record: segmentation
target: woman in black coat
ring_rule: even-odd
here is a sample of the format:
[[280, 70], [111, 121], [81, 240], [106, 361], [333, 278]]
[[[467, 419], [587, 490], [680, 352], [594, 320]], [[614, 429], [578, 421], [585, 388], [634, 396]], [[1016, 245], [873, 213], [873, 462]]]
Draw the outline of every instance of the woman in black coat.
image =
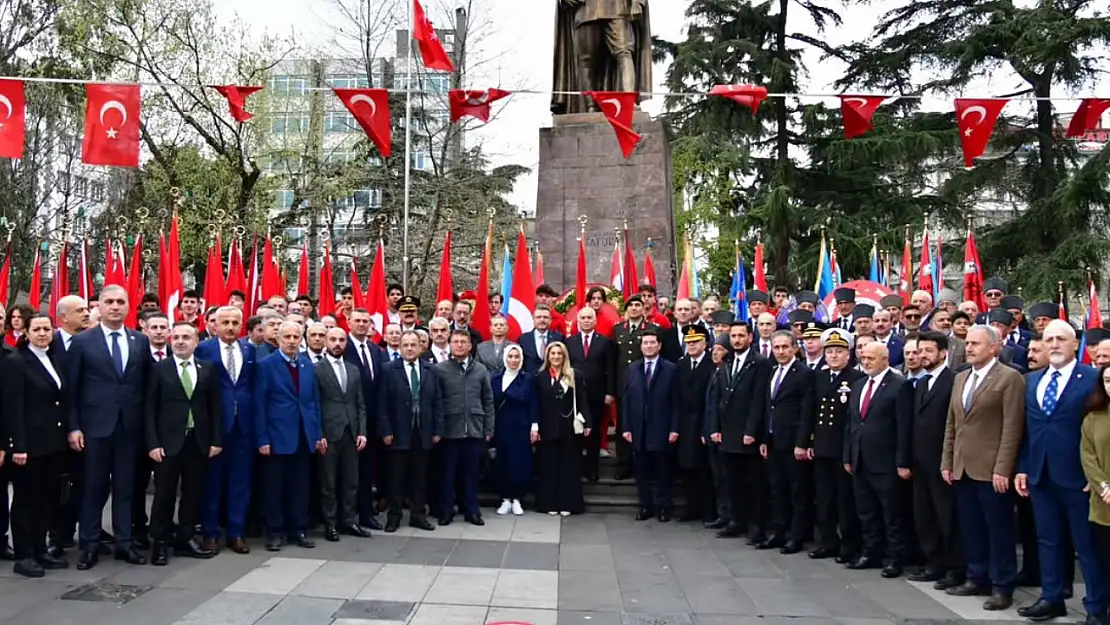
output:
[[[593, 425], [582, 383], [582, 375], [571, 367], [566, 347], [562, 342], [552, 342], [546, 348], [543, 368], [534, 376], [539, 407], [537, 419], [531, 426], [531, 441], [536, 444], [539, 479], [536, 496], [536, 509], [549, 514], [567, 516], [585, 511], [581, 481], [581, 442], [583, 437], [588, 436]], [[576, 433], [575, 421], [581, 431]]]
[[37, 313], [30, 315], [25, 336], [21, 338], [18, 351], [1, 363], [4, 427], [8, 440], [8, 453], [14, 484], [14, 498], [11, 510], [11, 522], [16, 561], [13, 571], [27, 577], [44, 577], [44, 569], [60, 569], [69, 566], [64, 559], [51, 556], [46, 551], [46, 534], [57, 508], [60, 476], [67, 444], [65, 381], [60, 358], [49, 349], [53, 338], [53, 326], [48, 315]]

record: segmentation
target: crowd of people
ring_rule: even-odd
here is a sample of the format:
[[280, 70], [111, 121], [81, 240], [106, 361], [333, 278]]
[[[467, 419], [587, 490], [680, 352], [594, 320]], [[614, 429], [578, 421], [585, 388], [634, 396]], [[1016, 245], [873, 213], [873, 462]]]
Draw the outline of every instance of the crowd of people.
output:
[[[345, 294], [336, 314], [317, 317], [311, 297], [273, 297], [248, 314], [243, 293], [233, 293], [227, 306], [201, 311], [198, 293], [186, 290], [171, 317], [151, 295], [141, 301], [138, 328], [124, 327], [131, 306], [124, 288], [108, 284], [92, 306], [77, 296], [63, 297], [51, 315], [16, 306], [7, 317], [0, 397], [3, 482], [15, 484], [10, 521], [14, 549], [0, 543], [0, 556], [14, 560], [15, 572], [32, 578], [68, 565], [65, 549], [78, 547], [77, 568], [93, 568], [102, 554], [136, 564], [167, 564], [170, 555], [210, 559], [223, 549], [248, 554], [248, 538], [263, 537], [266, 550], [315, 546], [307, 531], [319, 523], [328, 541], [398, 530], [407, 510], [409, 525], [428, 532], [456, 520], [483, 525], [478, 488], [487, 478], [501, 496], [497, 514], [524, 514], [526, 504], [538, 512], [564, 516], [584, 512], [583, 483], [600, 479], [600, 457], [614, 455], [618, 480], [636, 479], [640, 520], [700, 522], [723, 539], [743, 537], [752, 548], [807, 554], [892, 578], [906, 575], [956, 596], [984, 596], [984, 610], [1008, 609], [1017, 585], [1041, 586], [1041, 597], [1018, 612], [1035, 622], [1064, 615], [1077, 561], [1086, 585], [1084, 601], [1090, 623], [1106, 623], [1110, 552], [1110, 330], [1087, 330], [1085, 352], [1055, 303], [1026, 304], [995, 278], [985, 283], [986, 311], [948, 291], [884, 297], [878, 307], [856, 302], [852, 289], [837, 289], [835, 311], [825, 316], [813, 291], [746, 292], [748, 318], [738, 319], [714, 297], [663, 302], [647, 284], [623, 302], [617, 319], [604, 289], [593, 288], [568, 320], [554, 308], [555, 292], [545, 284], [537, 289], [533, 329], [510, 341], [508, 320], [494, 312], [487, 341], [471, 325], [471, 301], [438, 301], [427, 323], [420, 321], [420, 300], [389, 285], [390, 314], [380, 327]], [[112, 532], [100, 527], [110, 493]], [[155, 492], [148, 512], [146, 492], [152, 477]]]

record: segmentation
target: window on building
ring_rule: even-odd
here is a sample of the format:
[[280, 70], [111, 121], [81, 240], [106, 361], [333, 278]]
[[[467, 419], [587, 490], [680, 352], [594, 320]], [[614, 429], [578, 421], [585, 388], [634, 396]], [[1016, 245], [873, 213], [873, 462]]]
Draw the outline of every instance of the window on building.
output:
[[324, 120], [324, 131], [328, 133], [348, 133], [358, 128], [357, 123], [349, 112], [345, 111], [335, 111], [326, 113]]
[[274, 95], [284, 96], [297, 95], [302, 95], [307, 91], [308, 81], [304, 77], [283, 75], [271, 78], [270, 83], [270, 89]]
[[279, 189], [275, 191], [275, 206], [282, 208], [288, 208], [292, 207], [295, 197], [295, 192], [290, 189]]
[[95, 202], [102, 202], [105, 197], [105, 186], [103, 183], [94, 181], [90, 185], [90, 199]]
[[374, 189], [361, 189], [354, 192], [354, 203], [356, 208], [363, 209], [376, 209], [381, 207], [382, 199], [382, 194], [380, 190]]
[[443, 74], [433, 74], [424, 77], [424, 87], [426, 91], [439, 93], [446, 92], [450, 89], [450, 76]]
[[306, 232], [305, 228], [299, 227], [292, 227], [288, 228], [285, 228], [283, 232], [284, 243], [295, 244], [299, 244], [304, 239]]
[[78, 197], [85, 198], [88, 196], [88, 178], [81, 176], [73, 176], [73, 194]]
[[335, 74], [328, 77], [327, 81], [332, 87], [339, 88], [366, 88], [370, 86], [367, 77], [363, 74]]
[[430, 152], [422, 151], [412, 151], [412, 168], [421, 171], [430, 171], [433, 167], [433, 160]]

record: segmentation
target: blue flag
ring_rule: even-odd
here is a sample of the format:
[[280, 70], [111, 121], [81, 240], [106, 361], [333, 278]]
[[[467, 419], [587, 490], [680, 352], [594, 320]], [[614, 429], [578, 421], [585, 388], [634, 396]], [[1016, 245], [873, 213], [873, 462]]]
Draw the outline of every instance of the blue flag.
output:
[[733, 274], [733, 281], [730, 290], [730, 298], [734, 303], [734, 313], [737, 320], [749, 320], [749, 315], [748, 306], [746, 300], [746, 286], [747, 280], [745, 264], [741, 256], [737, 253], [737, 264]]

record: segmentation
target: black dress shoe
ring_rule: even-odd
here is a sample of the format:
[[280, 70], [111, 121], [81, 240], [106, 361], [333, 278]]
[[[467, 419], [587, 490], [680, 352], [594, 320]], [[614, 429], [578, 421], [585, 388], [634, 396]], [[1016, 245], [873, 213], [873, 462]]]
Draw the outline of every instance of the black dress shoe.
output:
[[780, 553], [784, 555], [792, 555], [801, 552], [803, 549], [803, 542], [796, 540], [790, 540], [780, 549]]
[[881, 572], [881, 577], [888, 579], [892, 579], [900, 577], [903, 573], [903, 568], [898, 562], [890, 562], [885, 566]]
[[99, 554], [95, 551], [83, 551], [80, 556], [76, 568], [77, 570], [82, 571], [89, 570], [96, 566], [99, 560]]
[[60, 558], [64, 557], [65, 552], [63, 547], [58, 544], [52, 544], [46, 548], [46, 554], [52, 557], [56, 558]]
[[271, 536], [266, 539], [265, 548], [266, 550], [272, 552], [277, 552], [281, 550], [282, 546], [282, 540], [280, 536]]
[[409, 526], [425, 531], [434, 531], [435, 526], [431, 523], [425, 518], [421, 517], [421, 518], [414, 519], [410, 518]]
[[987, 611], [1001, 611], [1009, 609], [1013, 603], [1013, 599], [1012, 594], [1006, 593], [999, 591], [994, 591], [989, 598], [984, 601], [982, 608]]
[[389, 517], [384, 527], [384, 532], [389, 533], [394, 533], [399, 530], [401, 519], [393, 517]]
[[340, 539], [339, 533], [336, 528], [328, 525], [325, 529], [325, 539], [330, 542], [338, 542]]
[[208, 559], [213, 557], [217, 554], [215, 550], [208, 549], [194, 538], [189, 539], [189, 540], [176, 545], [174, 551], [177, 556], [187, 557], [199, 559]]
[[69, 563], [63, 557], [55, 556], [47, 552], [37, 556], [36, 560], [44, 569], [51, 570], [67, 569], [69, 567]]
[[13, 567], [15, 573], [28, 578], [41, 578], [45, 576], [45, 571], [41, 565], [32, 558], [27, 558], [16, 561]]
[[16, 559], [14, 551], [7, 541], [6, 535], [0, 545], [0, 560], [15, 561]]
[[352, 526], [347, 526], [342, 529], [342, 533], [355, 537], [366, 538], [371, 537], [371, 532], [370, 530], [359, 525], [350, 525]]
[[382, 531], [382, 526], [379, 520], [375, 517], [370, 517], [364, 522], [360, 522], [360, 525], [369, 529], [373, 531]]
[[772, 534], [762, 542], [757, 545], [757, 549], [762, 550], [769, 550], [783, 547], [786, 541], [782, 535]]
[[649, 520], [654, 517], [654, 512], [652, 509], [645, 507], [641, 507], [635, 517], [635, 521], [644, 521]]
[[1029, 606], [1023, 607], [1017, 610], [1018, 615], [1035, 622], [1066, 616], [1067, 612], [1066, 606], [1063, 602], [1057, 603], [1051, 603], [1043, 599], [1038, 599], [1035, 603]]
[[825, 559], [836, 556], [838, 552], [837, 549], [826, 547], [818, 547], [818, 548], [808, 553], [808, 557], [816, 560]]
[[134, 546], [123, 549], [116, 549], [114, 553], [114, 559], [126, 562], [133, 565], [144, 565], [147, 563], [146, 559]]
[[724, 528], [729, 525], [729, 520], [722, 518], [719, 518], [707, 521], [702, 524], [706, 529], [715, 530], [719, 530]]
[[743, 528], [736, 524], [732, 523], [728, 523], [715, 534], [719, 538], [736, 538], [743, 535]]
[[745, 542], [746, 546], [758, 547], [765, 539], [764, 533], [758, 532], [749, 532], [747, 540]]
[[668, 509], [664, 508], [658, 512], [657, 520], [661, 523], [667, 523], [671, 521], [671, 513]]
[[878, 559], [866, 556], [861, 556], [856, 559], [846, 564], [846, 568], [853, 570], [861, 570], [879, 568], [881, 565]]
[[151, 564], [155, 566], [164, 566], [168, 564], [168, 550], [166, 545], [161, 543], [153, 545], [151, 552]]
[[959, 596], [963, 597], [972, 596], [989, 596], [992, 590], [986, 586], [981, 585], [969, 580], [958, 586], [951, 587], [946, 590], [946, 594], [953, 596]]
[[134, 528], [132, 532], [132, 543], [137, 549], [144, 550], [149, 550], [151, 547], [151, 541], [147, 530], [138, 528]]
[[476, 514], [472, 515], [466, 515], [464, 518], [466, 522], [476, 526], [484, 526], [485, 523], [481, 515]]
[[453, 516], [443, 516], [438, 519], [438, 526], [447, 526], [451, 524], [453, 520]]
[[945, 576], [935, 582], [933, 586], [934, 590], [940, 590], [945, 591], [951, 588], [960, 586], [966, 581], [963, 577], [950, 574], [946, 574]]
[[303, 548], [313, 548], [317, 545], [303, 533], [290, 536], [288, 542], [293, 545]]
[[908, 580], [915, 582], [935, 582], [941, 580], [944, 576], [943, 572], [937, 569], [925, 568], [909, 576]]

